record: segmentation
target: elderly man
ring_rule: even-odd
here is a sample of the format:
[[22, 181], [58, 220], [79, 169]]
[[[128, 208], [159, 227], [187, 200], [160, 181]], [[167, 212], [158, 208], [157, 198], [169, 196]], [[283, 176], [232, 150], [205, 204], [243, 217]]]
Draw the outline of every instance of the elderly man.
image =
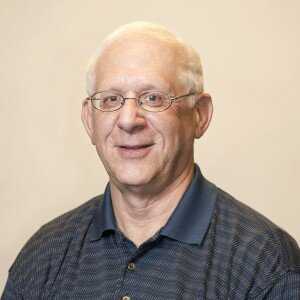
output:
[[193, 153], [194, 139], [202, 137], [208, 126], [212, 115], [211, 97], [203, 91], [201, 62], [196, 52], [163, 27], [146, 23], [133, 23], [122, 27], [108, 37], [90, 64], [87, 77], [88, 98], [82, 104], [82, 119], [86, 130], [110, 178], [103, 196], [98, 196], [42, 227], [27, 243], [12, 266], [2, 299], [150, 299], [174, 300], [180, 299], [300, 299], [300, 251], [295, 241], [286, 233], [264, 217], [238, 201], [205, 179], [194, 162]]

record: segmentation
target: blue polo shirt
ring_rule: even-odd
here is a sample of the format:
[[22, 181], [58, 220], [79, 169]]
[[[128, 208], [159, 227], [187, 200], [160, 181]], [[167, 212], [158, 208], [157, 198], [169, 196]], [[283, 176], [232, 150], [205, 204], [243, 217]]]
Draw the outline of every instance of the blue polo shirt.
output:
[[6, 287], [2, 299], [103, 299], [107, 300], [118, 299], [128, 300], [141, 299], [149, 300], [202, 299], [294, 299], [300, 299], [300, 251], [295, 241], [285, 232], [266, 218], [240, 202], [205, 179], [196, 165], [193, 179], [176, 208], [167, 222], [157, 233], [138, 248], [118, 230], [113, 212], [109, 184], [103, 196], [95, 197], [78, 208], [59, 217], [42, 227], [26, 244], [11, 267]]

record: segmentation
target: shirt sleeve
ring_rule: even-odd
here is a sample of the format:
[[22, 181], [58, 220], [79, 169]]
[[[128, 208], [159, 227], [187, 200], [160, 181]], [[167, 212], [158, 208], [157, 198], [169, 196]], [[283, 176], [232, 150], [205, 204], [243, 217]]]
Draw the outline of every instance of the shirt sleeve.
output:
[[4, 291], [1, 297], [1, 300], [22, 300], [23, 298], [16, 290], [13, 283], [12, 279], [9, 277], [6, 283], [6, 285], [4, 289]]
[[252, 299], [273, 300], [299, 300], [300, 298], [300, 271], [298, 272], [289, 272], [280, 277], [281, 278], [277, 281], [275, 283], [272, 287], [265, 290], [264, 291], [261, 295], [254, 298]]

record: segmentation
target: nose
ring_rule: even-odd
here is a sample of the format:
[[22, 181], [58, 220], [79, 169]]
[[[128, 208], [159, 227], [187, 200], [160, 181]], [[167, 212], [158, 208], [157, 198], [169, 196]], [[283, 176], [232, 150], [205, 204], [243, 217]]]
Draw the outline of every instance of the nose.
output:
[[129, 98], [125, 98], [125, 102], [121, 108], [120, 107], [119, 114], [117, 124], [119, 128], [127, 132], [128, 133], [132, 133], [145, 127], [146, 125], [146, 121], [143, 114], [142, 109], [137, 103], [136, 99], [132, 97], [127, 97]]

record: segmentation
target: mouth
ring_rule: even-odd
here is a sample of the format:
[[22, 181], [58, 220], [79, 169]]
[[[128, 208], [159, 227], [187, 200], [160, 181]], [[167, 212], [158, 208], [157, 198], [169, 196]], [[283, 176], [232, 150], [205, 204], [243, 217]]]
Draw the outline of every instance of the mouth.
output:
[[131, 149], [135, 150], [149, 147], [153, 145], [154, 144], [142, 144], [140, 145], [119, 145], [118, 147], [125, 149]]
[[129, 144], [125, 144], [119, 145], [117, 146], [118, 152], [122, 158], [142, 158], [148, 155], [150, 151], [151, 151], [154, 144], [152, 143], [148, 143], [150, 144], [137, 144], [133, 145]]

